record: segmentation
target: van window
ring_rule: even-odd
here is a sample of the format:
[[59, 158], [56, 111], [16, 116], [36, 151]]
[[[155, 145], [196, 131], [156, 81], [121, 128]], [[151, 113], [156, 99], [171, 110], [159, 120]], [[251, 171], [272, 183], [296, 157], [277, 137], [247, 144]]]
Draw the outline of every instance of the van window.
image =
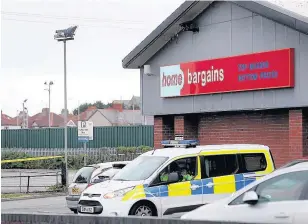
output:
[[262, 153], [255, 153], [251, 154], [242, 154], [238, 155], [241, 156], [243, 164], [243, 166], [244, 166], [242, 171], [245, 172], [252, 172], [263, 171], [266, 169], [267, 165], [266, 159], [264, 154]]
[[197, 161], [197, 157], [189, 157], [187, 158], [182, 158], [174, 161], [169, 164], [163, 169], [152, 183], [152, 185], [166, 184], [166, 182], [167, 180], [162, 179], [163, 176], [171, 173], [176, 172], [180, 175], [180, 179], [179, 182], [185, 181], [187, 180], [183, 177], [187, 174], [193, 178], [197, 175], [198, 165]]
[[239, 167], [237, 156], [238, 155], [232, 154], [230, 155], [225, 155], [205, 156], [201, 157], [201, 159], [202, 173], [201, 171], [202, 178], [207, 178], [221, 176], [230, 175], [234, 174], [238, 171]]

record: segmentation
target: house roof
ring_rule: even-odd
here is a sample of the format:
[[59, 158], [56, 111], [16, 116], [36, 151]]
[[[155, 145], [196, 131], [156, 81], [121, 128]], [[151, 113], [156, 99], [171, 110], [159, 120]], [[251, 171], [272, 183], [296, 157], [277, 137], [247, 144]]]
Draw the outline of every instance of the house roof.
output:
[[98, 113], [99, 112], [112, 124], [133, 124], [133, 123], [137, 124], [141, 124], [142, 122], [142, 115], [140, 110], [126, 110], [120, 111], [113, 109], [98, 109]]
[[[40, 127], [48, 127], [49, 125], [49, 114], [39, 113], [31, 117], [29, 117], [29, 119], [28, 123], [29, 127], [32, 127], [32, 124], [35, 123]], [[63, 127], [64, 125], [64, 121], [63, 117], [59, 115], [52, 112], [51, 113], [51, 126], [54, 127]]]
[[[140, 68], [170, 41], [171, 37], [182, 32], [180, 24], [184, 22], [193, 20], [206, 10], [214, 1], [185, 1], [153, 31], [137, 46], [122, 60], [122, 64], [123, 68], [131, 68], [133, 69]], [[230, 1], [235, 4], [262, 16], [294, 29], [305, 34], [308, 34], [308, 18], [285, 9], [275, 4], [264, 1]], [[170, 39], [167, 38], [169, 35]]]
[[16, 125], [16, 121], [14, 120], [15, 119], [1, 112], [1, 125], [4, 126], [12, 126]]

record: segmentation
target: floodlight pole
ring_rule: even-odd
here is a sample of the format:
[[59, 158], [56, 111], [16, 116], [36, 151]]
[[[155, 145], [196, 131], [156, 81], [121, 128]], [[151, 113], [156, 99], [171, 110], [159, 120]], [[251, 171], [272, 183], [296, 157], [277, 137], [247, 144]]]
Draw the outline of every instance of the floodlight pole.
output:
[[66, 189], [67, 189], [69, 184], [68, 183], [69, 179], [68, 176], [68, 158], [67, 139], [67, 115], [68, 117], [67, 110], [67, 75], [66, 56], [66, 41], [70, 40], [74, 40], [74, 37], [77, 26], [74, 26], [64, 30], [56, 30], [56, 34], [55, 34], [54, 38], [59, 41], [63, 41], [64, 45], [64, 139], [65, 163], [66, 183]]
[[64, 135], [65, 153], [65, 162], [66, 180], [66, 187], [68, 187], [69, 186], [68, 181], [68, 162], [67, 137], [67, 75], [66, 58], [66, 40], [63, 41], [64, 45], [64, 111]]

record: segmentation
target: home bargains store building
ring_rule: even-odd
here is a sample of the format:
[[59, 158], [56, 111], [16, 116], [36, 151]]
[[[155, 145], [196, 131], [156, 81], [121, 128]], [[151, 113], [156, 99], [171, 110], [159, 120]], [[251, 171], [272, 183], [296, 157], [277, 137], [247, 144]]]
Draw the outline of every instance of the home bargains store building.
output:
[[160, 25], [123, 60], [123, 68], [140, 68], [142, 108], [144, 114], [155, 116], [154, 127], [155, 131], [154, 140], [156, 149], [161, 147], [160, 142], [165, 139], [173, 139], [175, 134], [183, 134], [186, 139], [199, 139], [201, 144], [252, 143], [262, 144], [270, 146], [278, 166], [293, 159], [308, 157], [308, 19], [265, 2], [243, 1], [220, 2], [197, 1], [193, 2], [185, 2]]

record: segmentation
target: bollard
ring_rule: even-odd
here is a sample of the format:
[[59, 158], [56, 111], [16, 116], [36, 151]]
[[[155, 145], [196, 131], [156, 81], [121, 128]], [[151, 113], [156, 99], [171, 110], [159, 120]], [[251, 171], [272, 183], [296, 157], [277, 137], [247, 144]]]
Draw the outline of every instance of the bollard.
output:
[[62, 186], [66, 186], [67, 181], [66, 178], [66, 173], [65, 164], [63, 161], [61, 164], [61, 180]]
[[28, 176], [27, 187], [27, 193], [29, 193], [29, 189], [30, 181], [30, 176]]
[[60, 171], [57, 171], [56, 174], [56, 186], [59, 186], [59, 182], [58, 178], [59, 174]]
[[19, 172], [20, 176], [20, 194], [22, 191], [21, 189], [22, 187], [21, 174], [21, 172]]

